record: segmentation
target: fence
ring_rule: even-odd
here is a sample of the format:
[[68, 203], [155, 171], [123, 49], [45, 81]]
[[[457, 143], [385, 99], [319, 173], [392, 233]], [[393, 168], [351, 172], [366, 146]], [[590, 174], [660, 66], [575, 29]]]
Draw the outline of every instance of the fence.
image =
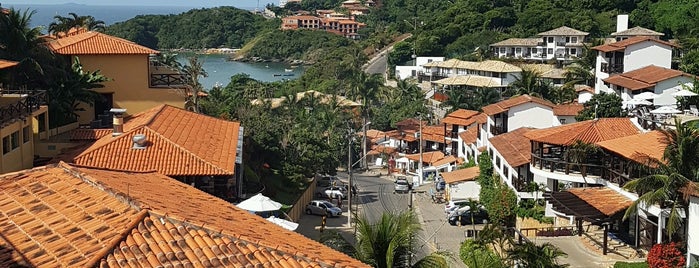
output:
[[292, 221], [297, 222], [300, 218], [304, 210], [306, 205], [314, 198], [314, 194], [316, 189], [315, 177], [311, 182], [308, 187], [300, 197], [296, 201], [293, 205], [293, 207], [289, 210], [287, 214]]
[[0, 107], [0, 123], [5, 123], [11, 120], [27, 116], [38, 109], [42, 105], [46, 105], [48, 102], [46, 91], [4, 90], [1, 91], [3, 98], [13, 98], [17, 100], [10, 104]]

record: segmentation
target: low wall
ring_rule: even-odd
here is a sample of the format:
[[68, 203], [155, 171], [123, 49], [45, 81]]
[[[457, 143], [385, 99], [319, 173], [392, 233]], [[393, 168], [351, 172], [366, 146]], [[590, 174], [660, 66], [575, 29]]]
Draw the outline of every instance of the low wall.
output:
[[305, 207], [309, 202], [313, 200], [316, 187], [315, 178], [310, 183], [307, 189], [300, 196], [293, 205], [293, 206], [287, 213], [291, 221], [297, 222], [300, 218], [305, 209]]

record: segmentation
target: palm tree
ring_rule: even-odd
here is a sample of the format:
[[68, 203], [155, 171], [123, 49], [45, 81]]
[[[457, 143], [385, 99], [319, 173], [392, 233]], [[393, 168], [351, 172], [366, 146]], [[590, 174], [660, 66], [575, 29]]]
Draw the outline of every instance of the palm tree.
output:
[[627, 210], [624, 216], [626, 218], [636, 213], [639, 205], [657, 205], [666, 212], [669, 208], [668, 222], [666, 228], [667, 235], [671, 238], [685, 225], [681, 215], [687, 215], [687, 202], [678, 191], [690, 181], [695, 182], [699, 181], [697, 166], [699, 168], [699, 131], [684, 124], [677, 118], [675, 124], [675, 129], [661, 130], [667, 145], [661, 160], [647, 157], [647, 163], [639, 168], [650, 174], [627, 183], [623, 188], [638, 193], [639, 197]]
[[577, 140], [576, 142], [567, 148], [564, 154], [564, 157], [568, 163], [571, 163], [576, 166], [579, 170], [581, 174], [582, 178], [584, 182], [584, 186], [587, 187], [586, 177], [587, 173], [587, 164], [592, 157], [601, 152], [601, 149], [597, 145], [580, 141], [581, 140]]
[[541, 75], [538, 71], [524, 68], [519, 76], [515, 76], [515, 80], [510, 85], [510, 90], [508, 90], [507, 95], [511, 96], [516, 95], [521, 95], [526, 94], [546, 99], [549, 99], [551, 89], [551, 85], [547, 83], [543, 82]]
[[27, 86], [30, 88], [44, 88], [48, 84], [48, 80], [33, 78], [40, 77], [45, 77], [45, 67], [60, 65], [53, 62], [53, 55], [43, 43], [45, 41], [41, 37], [41, 32], [39, 27], [30, 28], [30, 24], [31, 18], [36, 12], [27, 10], [21, 12], [12, 8], [5, 14], [0, 13], [0, 58], [19, 62], [18, 66], [14, 67], [9, 70], [9, 81], [2, 81], [13, 86]]
[[356, 219], [357, 233], [357, 242], [355, 248], [356, 256], [359, 260], [378, 268], [407, 267], [448, 267], [445, 257], [440, 253], [434, 253], [416, 262], [415, 264], [409, 263], [412, 252], [411, 247], [416, 241], [415, 233], [421, 229], [420, 224], [414, 211], [405, 211], [399, 214], [394, 214], [385, 212], [376, 224], [371, 223], [364, 217]]
[[80, 16], [75, 13], [70, 12], [68, 17], [64, 17], [59, 15], [54, 16], [55, 21], [49, 24], [48, 30], [50, 34], [57, 35], [60, 33], [67, 34], [71, 29], [76, 28], [81, 28], [85, 29], [89, 31], [102, 31], [105, 29], [105, 25], [104, 21], [97, 20], [92, 16], [89, 15], [85, 16]]
[[82, 103], [92, 106], [101, 96], [97, 92], [90, 90], [104, 87], [103, 83], [109, 80], [98, 71], [85, 71], [82, 66], [78, 57], [74, 57], [73, 63], [69, 72], [63, 77], [58, 78], [58, 83], [47, 91], [49, 98], [49, 110], [50, 121], [53, 126], [60, 126], [67, 123], [75, 122], [78, 118], [77, 111], [83, 110], [78, 106]]
[[199, 113], [199, 104], [198, 102], [199, 94], [203, 93], [204, 91], [203, 87], [199, 81], [199, 77], [206, 77], [208, 76], [207, 72], [203, 69], [202, 64], [196, 56], [188, 58], [188, 65], [183, 66], [183, 72], [185, 75], [185, 85], [184, 89], [185, 97], [185, 106], [190, 110], [194, 112]]
[[474, 97], [476, 101], [470, 109], [478, 111], [483, 107], [497, 102], [502, 99], [501, 95], [495, 89], [489, 88], [479, 88], [474, 91]]
[[448, 114], [459, 109], [468, 109], [471, 107], [470, 102], [474, 99], [467, 97], [465, 89], [457, 88], [451, 88], [447, 93], [447, 99], [439, 105], [444, 108], [449, 106]]
[[538, 245], [531, 242], [523, 242], [525, 243], [515, 245], [507, 251], [508, 257], [513, 262], [518, 264], [518, 267], [529, 268], [536, 268], [545, 267], [549, 268], [566, 267], [569, 265], [558, 264], [557, 259], [558, 257], [567, 256], [567, 254], [555, 246], [549, 243]]

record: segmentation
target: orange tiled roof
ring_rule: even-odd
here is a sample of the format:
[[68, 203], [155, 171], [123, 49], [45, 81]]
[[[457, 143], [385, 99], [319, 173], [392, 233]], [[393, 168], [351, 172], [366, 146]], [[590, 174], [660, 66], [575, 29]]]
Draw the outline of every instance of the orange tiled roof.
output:
[[[409, 142], [413, 142], [417, 140], [414, 135], [418, 131], [404, 131], [403, 133], [399, 130], [393, 130], [385, 132], [386, 136], [390, 137], [394, 139], [401, 140]], [[405, 135], [403, 135], [404, 132]]]
[[70, 135], [70, 139], [73, 140], [89, 140], [94, 141], [99, 139], [105, 136], [111, 135], [113, 131], [113, 129], [75, 129], [71, 131]]
[[532, 130], [532, 128], [519, 128], [515, 130], [504, 134], [498, 135], [489, 139], [490, 143], [502, 156], [507, 163], [512, 167], [517, 167], [529, 163], [531, 159], [531, 144], [530, 139], [525, 136], [526, 133]]
[[194, 267], [240, 267], [246, 265], [257, 265], [265, 267], [327, 267], [331, 266], [368, 267], [360, 262], [294, 232], [288, 231], [229, 203], [165, 176], [155, 173], [130, 173], [73, 167], [63, 163], [57, 165], [38, 168], [0, 176], [0, 185], [3, 189], [0, 204], [0, 226], [4, 232], [0, 244], [13, 253], [0, 255], [0, 263], [17, 262], [34, 266], [95, 267], [122, 267], [127, 264], [143, 267], [190, 265]]
[[93, 31], [86, 32], [65, 37], [52, 40], [47, 43], [49, 48], [58, 54], [67, 55], [82, 55], [127, 54], [155, 54], [159, 53], [158, 51], [145, 47], [124, 39]]
[[665, 149], [669, 143], [668, 137], [659, 131], [650, 131], [652, 132], [643, 133], [599, 142], [596, 144], [607, 150], [615, 153], [630, 160], [643, 164], [649, 164], [649, 158], [651, 158], [662, 161]]
[[431, 164], [434, 166], [440, 166], [457, 162], [460, 160], [458, 158], [452, 155], [449, 155]]
[[0, 69], [3, 69], [15, 66], [18, 64], [19, 64], [19, 62], [4, 60], [0, 59]]
[[693, 77], [692, 75], [676, 70], [651, 65], [635, 70], [610, 77], [602, 80], [605, 82], [623, 87], [632, 90], [638, 90], [653, 87], [659, 82], [680, 76]]
[[679, 190], [684, 194], [684, 199], [689, 199], [690, 196], [697, 197], [699, 197], [699, 183], [695, 182], [689, 182], [683, 187]]
[[[423, 163], [431, 164], [436, 162], [441, 159], [444, 158], [444, 154], [440, 151], [432, 151], [430, 152], [423, 152]], [[420, 157], [420, 153], [416, 154], [405, 155], [405, 157], [411, 160], [415, 161], [419, 161]]]
[[[396, 123], [397, 128], [400, 129], [404, 130], [411, 129], [415, 130], [419, 129], [420, 124], [420, 120], [413, 118], [407, 118], [407, 119], [400, 121]], [[424, 126], [428, 123], [424, 120], [423, 119], [422, 124]]]
[[598, 119], [590, 120], [543, 129], [531, 130], [524, 135], [534, 141], [557, 145], [570, 145], [579, 140], [588, 143], [596, 143], [602, 141], [624, 137], [632, 135], [639, 134], [640, 130], [627, 118], [602, 118]]
[[446, 183], [450, 184], [458, 182], [471, 181], [475, 180], [479, 175], [479, 166], [474, 166], [476, 167], [471, 167], [457, 170], [449, 172], [441, 173], [441, 174], [444, 179]]
[[554, 106], [553, 111], [554, 115], [559, 116], [573, 116], [578, 115], [579, 112], [583, 110], [584, 106], [582, 104], [578, 103], [568, 103], [566, 104], [561, 104]]
[[376, 145], [371, 147], [373, 148], [368, 152], [367, 151], [367, 155], [376, 155], [385, 154], [390, 155], [394, 154], [397, 150], [397, 148], [385, 146], [386, 145]]
[[[100, 139], [72, 160], [78, 165], [116, 170], [135, 171], [157, 171], [168, 176], [185, 175], [234, 175], [237, 142], [238, 137], [239, 123], [228, 121], [191, 112], [168, 105], [162, 105], [133, 116], [124, 124], [124, 133], [116, 137], [108, 135]], [[137, 134], [142, 134], [146, 136], [147, 142], [145, 149], [133, 149], [133, 137]]]
[[480, 112], [476, 111], [463, 109], [460, 109], [448, 114], [442, 119], [442, 123], [445, 124], [467, 126], [471, 124], [466, 125], [466, 121], [472, 117], [478, 114]]
[[445, 142], [444, 127], [443, 125], [437, 125], [433, 126], [423, 126], [422, 131], [422, 139], [425, 140], [439, 143], [443, 143]]
[[505, 100], [492, 104], [486, 106], [482, 108], [483, 112], [488, 115], [493, 115], [507, 111], [512, 107], [527, 103], [535, 103], [552, 108], [556, 105], [547, 100], [536, 97], [530, 96], [525, 94], [513, 97], [509, 99]]
[[628, 208], [633, 203], [630, 199], [609, 188], [603, 187], [594, 187], [590, 188], [573, 188], [566, 190], [576, 196], [607, 216], [612, 216]]
[[462, 139], [465, 144], [472, 144], [476, 142], [477, 140], [478, 132], [478, 128], [476, 127], [472, 127], [467, 129], [467, 130], [460, 133], [459, 134], [460, 138]]
[[594, 88], [591, 87], [586, 85], [574, 85], [574, 88], [577, 94], [578, 93], [585, 91], [594, 94], [595, 92]]
[[664, 41], [653, 37], [647, 36], [635, 36], [637, 37], [632, 37], [621, 41], [592, 47], [592, 49], [604, 52], [621, 51], [625, 50], [628, 46], [646, 41], [650, 41], [666, 45], [672, 47], [678, 47], [677, 45], [670, 42]]

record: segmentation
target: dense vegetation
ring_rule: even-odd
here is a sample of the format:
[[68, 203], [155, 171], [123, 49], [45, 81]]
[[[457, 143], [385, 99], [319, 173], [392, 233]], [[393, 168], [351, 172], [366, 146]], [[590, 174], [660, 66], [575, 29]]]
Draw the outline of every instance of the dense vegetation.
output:
[[109, 26], [106, 31], [109, 34], [127, 39], [148, 47], [159, 49], [190, 48], [195, 49], [224, 47], [237, 48], [241, 47], [260, 33], [275, 28], [279, 27], [279, 20], [268, 20], [260, 16], [255, 15], [250, 12], [232, 7], [220, 7], [216, 8], [194, 9], [178, 15], [143, 15]]
[[263, 33], [258, 36], [243, 49], [248, 57], [258, 57], [266, 60], [281, 59], [286, 59], [290, 60], [297, 59], [314, 62], [322, 58], [333, 50], [342, 47], [346, 47], [351, 45], [351, 40], [341, 36], [320, 31], [306, 30], [300, 30], [296, 31], [271, 31]]

